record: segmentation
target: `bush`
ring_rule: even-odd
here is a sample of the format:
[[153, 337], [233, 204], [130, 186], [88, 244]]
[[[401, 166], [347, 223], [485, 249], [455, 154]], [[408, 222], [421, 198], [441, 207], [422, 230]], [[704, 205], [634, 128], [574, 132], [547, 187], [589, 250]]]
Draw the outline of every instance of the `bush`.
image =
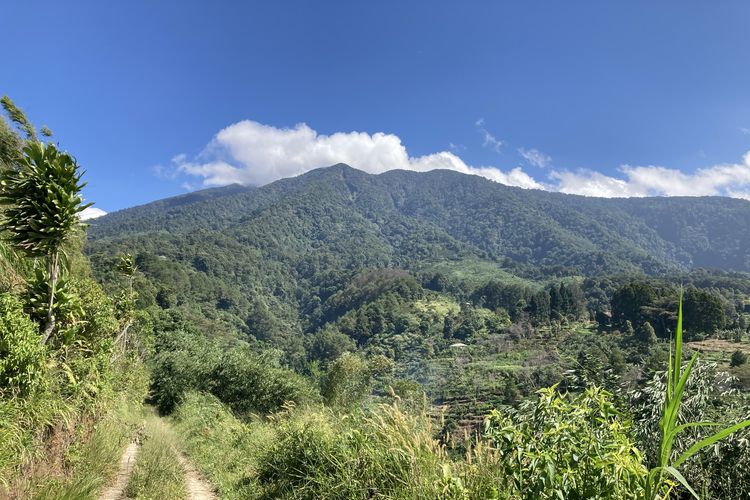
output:
[[156, 406], [161, 414], [170, 414], [182, 400], [185, 393], [191, 390], [206, 389], [209, 375], [214, 365], [211, 360], [204, 357], [196, 357], [196, 352], [188, 350], [159, 352], [152, 361], [152, 370], [150, 402]]
[[351, 353], [346, 353], [331, 364], [322, 382], [322, 395], [330, 406], [350, 407], [362, 401], [370, 392], [371, 383], [370, 366], [360, 357]]
[[208, 394], [188, 393], [173, 415], [173, 421], [191, 461], [201, 470], [216, 488], [221, 498], [243, 500], [257, 497], [257, 487], [254, 482], [253, 474], [257, 466], [258, 458], [269, 446], [275, 436], [274, 423], [263, 421], [245, 423], [236, 418], [229, 409], [214, 396]]
[[731, 373], [736, 379], [735, 385], [739, 390], [744, 391], [750, 391], [750, 364], [743, 364], [732, 369]]
[[278, 430], [275, 442], [259, 460], [257, 480], [264, 492], [261, 498], [335, 498], [364, 499], [371, 498], [420, 499], [448, 498], [449, 487], [444, 480], [444, 471], [449, 462], [442, 447], [433, 437], [434, 431], [428, 416], [407, 414], [395, 406], [380, 406], [374, 411], [338, 417], [327, 410], [296, 415], [284, 421]]
[[13, 393], [26, 393], [34, 389], [42, 380], [45, 373], [44, 364], [46, 350], [44, 346], [40, 345], [40, 335], [36, 324], [23, 311], [21, 302], [15, 297], [9, 294], [1, 294], [0, 299], [0, 391], [7, 390]]
[[737, 367], [746, 364], [748, 359], [748, 355], [740, 350], [735, 350], [732, 355], [730, 362], [730, 367]]
[[315, 401], [318, 397], [311, 383], [305, 378], [291, 370], [280, 367], [266, 356], [252, 352], [247, 346], [237, 346], [224, 354], [216, 367], [210, 374], [210, 384], [211, 392], [237, 412], [241, 414], [255, 413], [268, 414], [279, 410], [288, 402], [303, 404]]
[[559, 394], [554, 387], [538, 391], [538, 401], [524, 403], [519, 411], [508, 414], [494, 410], [485, 421], [485, 434], [493, 443], [501, 458], [503, 484], [498, 485], [498, 489], [508, 491], [513, 498], [545, 499], [560, 498], [586, 498], [619, 499], [637, 498], [641, 480], [646, 474], [641, 455], [629, 437], [630, 425], [621, 419], [612, 402], [610, 393], [597, 388], [588, 389], [583, 393], [572, 398]]

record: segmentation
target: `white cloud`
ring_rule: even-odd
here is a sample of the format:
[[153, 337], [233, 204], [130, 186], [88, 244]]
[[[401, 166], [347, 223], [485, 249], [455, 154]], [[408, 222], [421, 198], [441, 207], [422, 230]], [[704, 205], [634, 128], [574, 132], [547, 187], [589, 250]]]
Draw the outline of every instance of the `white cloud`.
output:
[[528, 149], [523, 148], [519, 148], [518, 152], [530, 165], [542, 168], [547, 167], [552, 160], [551, 157], [534, 148]]
[[423, 172], [435, 169], [447, 169], [469, 174], [480, 175], [505, 184], [529, 188], [544, 188], [541, 184], [518, 168], [505, 172], [492, 167], [476, 167], [468, 165], [454, 153], [446, 151], [415, 157], [410, 156], [398, 136], [384, 133], [342, 132], [327, 135], [319, 134], [304, 123], [291, 128], [278, 128], [245, 119], [220, 131], [196, 159], [190, 161], [183, 155], [178, 155], [172, 159], [173, 167], [160, 167], [155, 170], [160, 177], [168, 178], [175, 172], [202, 178], [204, 186], [216, 186], [234, 183], [261, 185], [283, 178], [298, 175], [313, 169], [339, 163], [346, 163], [364, 171], [375, 174], [394, 169], [403, 169]]
[[[455, 152], [445, 151], [419, 156], [410, 156], [398, 136], [384, 133], [340, 132], [329, 135], [320, 134], [304, 123], [288, 128], [278, 128], [245, 119], [220, 131], [195, 159], [177, 154], [168, 165], [155, 167], [155, 173], [162, 178], [181, 181], [184, 189], [191, 190], [199, 187], [228, 185], [232, 183], [262, 185], [283, 178], [299, 175], [316, 168], [343, 163], [375, 175], [395, 168], [422, 172], [437, 169], [446, 169], [480, 176], [508, 185], [589, 196], [616, 197], [718, 195], [750, 199], [750, 151], [740, 162], [710, 166], [690, 173], [662, 166], [621, 166], [615, 176], [585, 169], [573, 171], [558, 169], [546, 172], [546, 178], [535, 178], [518, 166], [509, 170], [503, 170], [490, 166], [473, 166], [466, 163]], [[519, 148], [519, 152], [530, 165], [545, 166], [552, 160], [539, 150]], [[480, 119], [475, 124], [480, 130], [484, 129], [484, 121]]]
[[479, 118], [475, 123], [475, 125], [480, 133], [483, 137], [483, 147], [491, 149], [499, 154], [504, 143], [505, 142], [497, 138], [492, 134], [485, 128], [485, 122], [483, 118]]
[[691, 174], [675, 169], [658, 166], [624, 166], [619, 169], [625, 178], [610, 177], [590, 170], [568, 171], [555, 171], [549, 176], [556, 181], [555, 189], [565, 193], [607, 197], [674, 196], [727, 196], [747, 199], [750, 194], [750, 151], [744, 155], [741, 163], [717, 165], [700, 169]]
[[107, 214], [107, 212], [101, 209], [92, 206], [86, 208], [79, 214], [80, 220], [88, 220], [97, 218], [103, 216]]

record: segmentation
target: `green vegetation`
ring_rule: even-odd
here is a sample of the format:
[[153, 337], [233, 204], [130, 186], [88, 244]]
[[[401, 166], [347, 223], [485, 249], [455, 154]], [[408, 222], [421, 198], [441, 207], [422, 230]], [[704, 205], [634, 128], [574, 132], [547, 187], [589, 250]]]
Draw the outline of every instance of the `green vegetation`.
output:
[[[16, 485], [16, 491], [21, 498], [35, 498], [47, 500], [71, 500], [96, 499], [101, 491], [116, 473], [121, 453], [140, 423], [140, 402], [114, 404], [111, 412], [92, 421], [71, 422], [68, 431], [72, 434], [64, 438], [68, 440], [66, 450], [49, 449], [53, 453], [62, 451], [64, 455], [60, 457], [45, 457], [46, 462], [37, 462], [37, 466], [51, 467], [44, 476], [38, 473], [27, 478], [25, 482]], [[53, 467], [64, 467], [64, 474], [55, 471]], [[53, 463], [50, 459], [60, 460], [62, 463]], [[76, 424], [83, 428], [74, 429]]]
[[31, 142], [24, 147], [19, 163], [5, 173], [0, 181], [0, 204], [8, 207], [4, 213], [3, 224], [10, 244], [32, 257], [44, 257], [47, 263], [47, 274], [44, 279], [48, 284], [47, 297], [46, 322], [42, 344], [46, 344], [55, 326], [55, 299], [61, 271], [61, 254], [64, 244], [69, 240], [80, 225], [79, 213], [92, 204], [83, 205], [80, 193], [83, 186], [80, 181], [82, 174], [78, 172], [78, 165], [69, 154], [58, 151], [55, 145], [38, 142]]
[[502, 490], [508, 498], [550, 499], [555, 498], [609, 498], [630, 499], [643, 498], [642, 482], [646, 472], [641, 455], [630, 436], [629, 423], [623, 419], [613, 404], [611, 395], [597, 388], [588, 389], [576, 397], [570, 398], [560, 394], [553, 387], [539, 391], [539, 399], [523, 405], [509, 416], [496, 410], [490, 413], [485, 423], [485, 433], [498, 456]]
[[178, 459], [179, 446], [171, 428], [163, 421], [153, 414], [147, 414], [142, 435], [142, 442], [132, 474], [125, 490], [125, 494], [130, 498], [159, 500], [187, 498], [184, 475], [184, 471]]
[[746, 420], [725, 428], [693, 444], [684, 453], [673, 459], [673, 448], [679, 433], [692, 427], [713, 427], [721, 424], [712, 422], [690, 422], [677, 424], [685, 388], [699, 354], [695, 353], [683, 371], [682, 362], [683, 337], [682, 333], [683, 313], [682, 296], [680, 296], [679, 308], [675, 338], [674, 355], [670, 349], [670, 355], [667, 379], [666, 397], [660, 422], [661, 434], [660, 449], [656, 466], [649, 472], [646, 484], [646, 498], [658, 498], [662, 496], [661, 490], [665, 475], [670, 474], [697, 499], [698, 496], [678, 469], [681, 465], [702, 450], [711, 446], [718, 441], [750, 425], [750, 420]]
[[275, 421], [271, 420], [266, 423], [260, 420], [241, 421], [228, 408], [213, 396], [195, 393], [189, 393], [173, 415], [173, 421], [178, 434], [183, 440], [186, 453], [196, 466], [202, 470], [210, 482], [215, 486], [220, 497], [231, 500], [238, 500], [252, 498], [259, 495], [258, 487], [247, 478], [257, 469], [261, 455], [272, 443], [275, 436]]
[[[125, 493], [135, 498], [180, 498], [187, 495], [182, 452], [206, 475], [222, 498], [496, 498], [634, 498], [743, 498], [750, 494], [748, 438], [750, 295], [747, 201], [718, 199], [599, 200], [517, 189], [450, 172], [365, 174], [341, 164], [256, 189], [236, 186], [194, 193], [106, 216], [87, 231], [79, 221], [81, 177], [74, 159], [53, 145], [38, 142], [35, 129], [11, 101], [1, 101], [10, 120], [0, 120], [0, 215], [4, 219], [0, 260], [0, 495], [42, 498], [94, 498], [111, 479], [124, 446], [140, 432], [142, 445]], [[142, 423], [144, 398], [157, 409]], [[709, 353], [699, 359], [692, 347]]]
[[[646, 471], [661, 465], [655, 446], [667, 384], [669, 341], [676, 331], [679, 289], [684, 284], [685, 339], [713, 338], [744, 340], [750, 327], [750, 291], [742, 232], [716, 235], [717, 220], [743, 227], [748, 203], [723, 199], [597, 200], [520, 190], [448, 172], [367, 174], [340, 165], [259, 188], [230, 187], [195, 193], [120, 212], [94, 222], [88, 251], [98, 276], [112, 292], [123, 284], [112, 271], [117, 254], [132, 251], [140, 273], [131, 281], [139, 293], [137, 307], [148, 310], [155, 338], [151, 388], [154, 402], [163, 412], [174, 412], [189, 454], [227, 497], [342, 495], [366, 496], [376, 490], [395, 498], [412, 496], [499, 497], [521, 491], [567, 496], [644, 497]], [[731, 367], [738, 380], [729, 382], [729, 357], [718, 366], [699, 364], [689, 378], [679, 421], [742, 421], [747, 398], [743, 366]], [[389, 483], [401, 465], [388, 463], [383, 440], [368, 426], [392, 413], [394, 400], [405, 418], [429, 423], [435, 447], [421, 453], [417, 484]], [[718, 456], [700, 452], [680, 469], [691, 487], [710, 496], [747, 491], [725, 458], [746, 461], [742, 435], [717, 444]], [[571, 430], [570, 449], [597, 438], [602, 447], [574, 454], [600, 466], [586, 469], [539, 450], [533, 460], [556, 467], [552, 471], [498, 458], [515, 456], [531, 460], [515, 443], [531, 440], [565, 450], [540, 438], [556, 420]], [[687, 453], [690, 444], [708, 438], [707, 427], [690, 427], [673, 441], [674, 452]], [[653, 480], [652, 491], [690, 492], [667, 471]], [[615, 427], [600, 428], [586, 423], [567, 427], [582, 414]], [[514, 430], [507, 443], [492, 433], [506, 425]], [[390, 430], [421, 442], [423, 431]], [[227, 442], [212, 431], [209, 440], [200, 429], [227, 429]], [[377, 473], [352, 457], [361, 455], [375, 462]], [[548, 404], [549, 418], [535, 420], [543, 404]], [[348, 440], [349, 433], [365, 440], [370, 449]], [[220, 453], [232, 448], [230, 464]], [[688, 269], [699, 264], [723, 269]]]
[[0, 116], [0, 270], [0, 489], [0, 497], [93, 499], [115, 472], [120, 454], [136, 428], [139, 411], [149, 381], [140, 354], [132, 350], [113, 360], [113, 340], [124, 318], [118, 312], [118, 304], [91, 277], [91, 268], [81, 251], [84, 235], [78, 216], [82, 209], [80, 173], [73, 158], [53, 144], [38, 142], [36, 132], [20, 110], [6, 96], [1, 102], [11, 122]]

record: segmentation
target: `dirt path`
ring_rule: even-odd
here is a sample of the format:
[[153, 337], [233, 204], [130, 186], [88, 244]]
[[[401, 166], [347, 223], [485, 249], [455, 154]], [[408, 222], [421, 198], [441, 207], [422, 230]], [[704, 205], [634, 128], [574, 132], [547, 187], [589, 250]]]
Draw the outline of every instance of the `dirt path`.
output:
[[178, 458], [185, 471], [185, 477], [186, 487], [188, 491], [188, 496], [189, 500], [217, 500], [218, 498], [215, 494], [212, 487], [192, 465], [187, 458], [180, 454]]
[[[119, 469], [114, 483], [102, 492], [98, 500], [128, 500], [124, 493], [126, 489], [136, 462], [140, 446], [135, 441], [128, 445], [119, 462]], [[201, 474], [183, 454], [176, 450], [177, 458], [185, 472], [185, 484], [188, 500], [219, 500], [211, 485], [205, 480]], [[167, 432], [172, 432], [169, 422], [162, 419], [157, 419]]]
[[123, 493], [126, 487], [134, 466], [139, 447], [138, 443], [132, 442], [127, 447], [121, 458], [117, 475], [115, 482], [100, 495], [99, 500], [120, 500], [126, 498]]

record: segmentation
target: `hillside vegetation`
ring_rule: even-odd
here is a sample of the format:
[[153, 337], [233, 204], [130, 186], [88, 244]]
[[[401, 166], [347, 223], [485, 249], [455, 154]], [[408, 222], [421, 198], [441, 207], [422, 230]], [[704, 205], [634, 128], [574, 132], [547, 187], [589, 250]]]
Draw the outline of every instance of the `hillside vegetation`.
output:
[[[110, 282], [112, 257], [133, 250], [138, 267], [139, 306], [158, 311], [151, 400], [165, 413], [174, 413], [189, 450], [226, 497], [369, 497], [373, 491], [390, 498], [544, 496], [638, 498], [644, 471], [660, 462], [655, 448], [669, 339], [676, 332], [679, 289], [683, 285], [686, 339], [722, 338], [736, 347], [745, 346], [750, 322], [750, 290], [746, 238], [750, 203], [722, 198], [594, 199], [513, 188], [444, 170], [425, 173], [391, 171], [374, 177], [341, 164], [258, 188], [235, 186], [198, 192], [111, 214], [95, 222], [87, 249], [102, 280]], [[713, 353], [692, 376], [681, 419], [737, 421], [744, 416], [748, 376], [743, 366], [730, 367], [729, 354]], [[683, 470], [688, 482], [713, 497], [747, 490], [730, 460], [747, 461], [742, 441], [733, 440], [715, 457], [704, 453]], [[555, 420], [564, 426], [595, 408], [616, 433], [586, 426], [571, 431], [568, 452], [560, 440], [521, 452], [512, 447], [552, 431]], [[606, 448], [587, 451], [617, 469], [573, 472], [581, 466], [563, 461], [592, 436]], [[553, 469], [520, 471], [526, 460], [551, 448], [559, 454], [545, 458]], [[408, 468], [385, 458], [395, 448], [414, 458]], [[606, 457], [608, 446], [616, 446], [623, 455]], [[387, 441], [397, 434], [407, 441], [396, 444]], [[707, 431], [694, 431], [691, 438], [707, 437]]]
[[[0, 308], [0, 498], [79, 499], [94, 498], [116, 471], [119, 456], [138, 426], [141, 403], [147, 392], [148, 378], [142, 359], [148, 342], [146, 331], [138, 324], [129, 291], [121, 288], [118, 295], [107, 295], [92, 277], [91, 268], [81, 251], [86, 233], [77, 216], [82, 209], [80, 173], [74, 159], [49, 142], [39, 142], [35, 128], [6, 96], [1, 101], [10, 121], [0, 116]], [[42, 136], [52, 134], [44, 127]], [[121, 335], [130, 328], [131, 335]]]
[[581, 499], [746, 498], [750, 493], [748, 431], [750, 296], [747, 202], [715, 198], [604, 200], [517, 189], [450, 172], [391, 172], [373, 177], [341, 164], [258, 188], [235, 186], [198, 192], [109, 215], [87, 228], [80, 223], [82, 178], [73, 158], [39, 139], [20, 111], [5, 104], [14, 125], [2, 122], [0, 196], [3, 206], [0, 289], [0, 482], [3, 496], [43, 498], [96, 498], [113, 476], [124, 445], [133, 440], [141, 450], [121, 491], [135, 498], [187, 497], [186, 456], [222, 498]]

